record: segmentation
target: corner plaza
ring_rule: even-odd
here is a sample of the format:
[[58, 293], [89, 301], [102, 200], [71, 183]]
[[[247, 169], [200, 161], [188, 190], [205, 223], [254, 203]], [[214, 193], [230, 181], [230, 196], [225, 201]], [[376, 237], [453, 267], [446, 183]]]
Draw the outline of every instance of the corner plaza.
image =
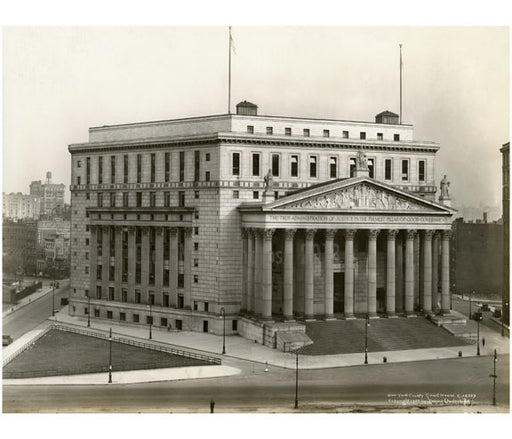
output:
[[296, 317], [310, 320], [319, 317], [327, 320], [337, 316], [350, 319], [356, 314], [366, 314], [373, 318], [382, 313], [391, 318], [400, 313], [409, 316], [419, 312], [427, 315], [435, 313], [446, 314], [450, 313], [449, 244], [453, 209], [380, 182], [363, 175], [316, 185], [277, 200], [273, 200], [273, 191], [267, 190], [261, 204], [244, 204], [239, 207], [243, 236], [243, 281], [242, 308], [253, 320], [262, 322], [275, 321], [293, 322]]

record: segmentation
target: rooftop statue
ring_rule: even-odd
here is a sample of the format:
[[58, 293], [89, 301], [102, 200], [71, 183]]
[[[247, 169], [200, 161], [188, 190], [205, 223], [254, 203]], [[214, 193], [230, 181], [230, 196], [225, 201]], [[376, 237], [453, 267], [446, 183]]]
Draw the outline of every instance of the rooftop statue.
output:
[[358, 151], [357, 155], [356, 164], [358, 166], [356, 166], [358, 170], [368, 170], [368, 161], [365, 153], [361, 151]]
[[448, 190], [450, 183], [447, 179], [447, 177], [445, 174], [444, 177], [441, 181], [440, 184], [441, 195], [440, 198], [447, 199], [449, 199], [450, 198]]
[[270, 168], [264, 178], [265, 184], [265, 191], [271, 191], [273, 187], [273, 177], [271, 169]]

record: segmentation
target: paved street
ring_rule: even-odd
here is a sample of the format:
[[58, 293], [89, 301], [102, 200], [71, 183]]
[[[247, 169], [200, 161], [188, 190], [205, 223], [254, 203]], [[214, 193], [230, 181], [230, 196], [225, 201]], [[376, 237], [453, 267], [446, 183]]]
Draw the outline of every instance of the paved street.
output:
[[[275, 411], [292, 411], [295, 395], [295, 371], [270, 366], [268, 373], [264, 371], [264, 366], [240, 361], [231, 360], [225, 363], [243, 369], [243, 373], [232, 377], [186, 381], [122, 385], [70, 386], [3, 386], [3, 412], [209, 412], [209, 400], [215, 399], [217, 412]], [[492, 356], [408, 363], [371, 365], [331, 369], [301, 371], [299, 383], [299, 404], [302, 411], [329, 411], [349, 405], [372, 405], [392, 407], [407, 407], [417, 405], [417, 400], [426, 401], [429, 397], [433, 406], [438, 398], [460, 401], [459, 411], [464, 412], [463, 402], [488, 405], [492, 400]], [[497, 401], [500, 411], [507, 411], [509, 403], [508, 356], [500, 356], [497, 365]]]
[[[10, 335], [15, 340], [36, 327], [46, 320], [52, 313], [52, 294], [51, 292], [37, 299], [7, 315], [2, 319], [3, 331], [3, 335]], [[55, 293], [55, 298], [54, 302], [56, 311], [61, 309], [60, 300], [63, 297], [69, 297], [70, 287], [60, 288]]]
[[[464, 299], [453, 297], [452, 302], [452, 309], [463, 314], [467, 317], [469, 316], [469, 301], [467, 296], [464, 296]], [[485, 311], [482, 313], [483, 317], [481, 324], [497, 332], [501, 332], [501, 325], [491, 320], [492, 312], [488, 311]], [[484, 300], [472, 300], [471, 307], [471, 313], [473, 313], [479, 309], [477, 303], [488, 303]], [[507, 337], [509, 334], [508, 330], [504, 327], [504, 333]]]

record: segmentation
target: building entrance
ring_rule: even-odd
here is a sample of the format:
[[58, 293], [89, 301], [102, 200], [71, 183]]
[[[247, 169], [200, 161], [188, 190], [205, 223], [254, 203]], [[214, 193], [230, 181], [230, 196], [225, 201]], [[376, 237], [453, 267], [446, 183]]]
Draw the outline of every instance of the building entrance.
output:
[[341, 272], [333, 272], [333, 280], [334, 286], [333, 284], [334, 300], [333, 309], [334, 313], [344, 313], [344, 278], [345, 274]]

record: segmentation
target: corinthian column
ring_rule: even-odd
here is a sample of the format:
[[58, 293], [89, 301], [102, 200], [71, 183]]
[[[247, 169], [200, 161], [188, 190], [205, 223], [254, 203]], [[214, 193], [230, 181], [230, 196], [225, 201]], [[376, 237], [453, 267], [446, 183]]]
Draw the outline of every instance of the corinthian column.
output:
[[396, 237], [398, 233], [398, 230], [388, 230], [387, 235], [387, 266], [386, 289], [386, 312], [388, 317], [395, 316], [396, 310], [396, 267], [395, 269], [396, 255], [395, 251], [396, 245]]
[[283, 308], [284, 320], [293, 321], [293, 284], [294, 274], [293, 267], [294, 263], [293, 256], [293, 240], [296, 230], [294, 229], [285, 229], [284, 255], [283, 298]]
[[442, 258], [441, 281], [441, 314], [450, 314], [450, 281], [449, 277], [450, 263], [449, 265], [450, 260], [449, 247], [451, 234], [451, 230], [444, 230], [442, 236]]
[[250, 313], [254, 312], [254, 232], [250, 229], [246, 229], [248, 238], [247, 251], [247, 312]]
[[344, 290], [344, 317], [347, 319], [354, 318], [354, 236], [357, 230], [351, 229], [347, 229], [345, 232], [345, 267]]
[[325, 270], [324, 275], [324, 307], [325, 319], [331, 319], [334, 317], [333, 310], [334, 299], [333, 290], [333, 242], [336, 230], [332, 229], [325, 229], [325, 257], [324, 266]]
[[432, 230], [425, 230], [423, 236], [423, 304], [422, 304], [424, 313], [428, 315], [432, 313], [432, 244], [432, 239], [434, 231]]
[[414, 241], [416, 230], [407, 230], [406, 240], [405, 263], [405, 307], [404, 305], [406, 315], [413, 315], [414, 311]]
[[377, 265], [377, 238], [379, 230], [374, 229], [369, 231], [368, 236], [368, 316], [373, 317], [377, 316], [376, 291]]
[[313, 269], [314, 263], [314, 256], [313, 249], [315, 229], [308, 229], [306, 232], [305, 259], [305, 319], [310, 320], [314, 319], [314, 273]]
[[272, 237], [275, 229], [265, 229], [263, 233], [262, 269], [262, 295], [261, 299], [262, 307], [262, 318], [265, 320], [271, 320], [272, 316]]

